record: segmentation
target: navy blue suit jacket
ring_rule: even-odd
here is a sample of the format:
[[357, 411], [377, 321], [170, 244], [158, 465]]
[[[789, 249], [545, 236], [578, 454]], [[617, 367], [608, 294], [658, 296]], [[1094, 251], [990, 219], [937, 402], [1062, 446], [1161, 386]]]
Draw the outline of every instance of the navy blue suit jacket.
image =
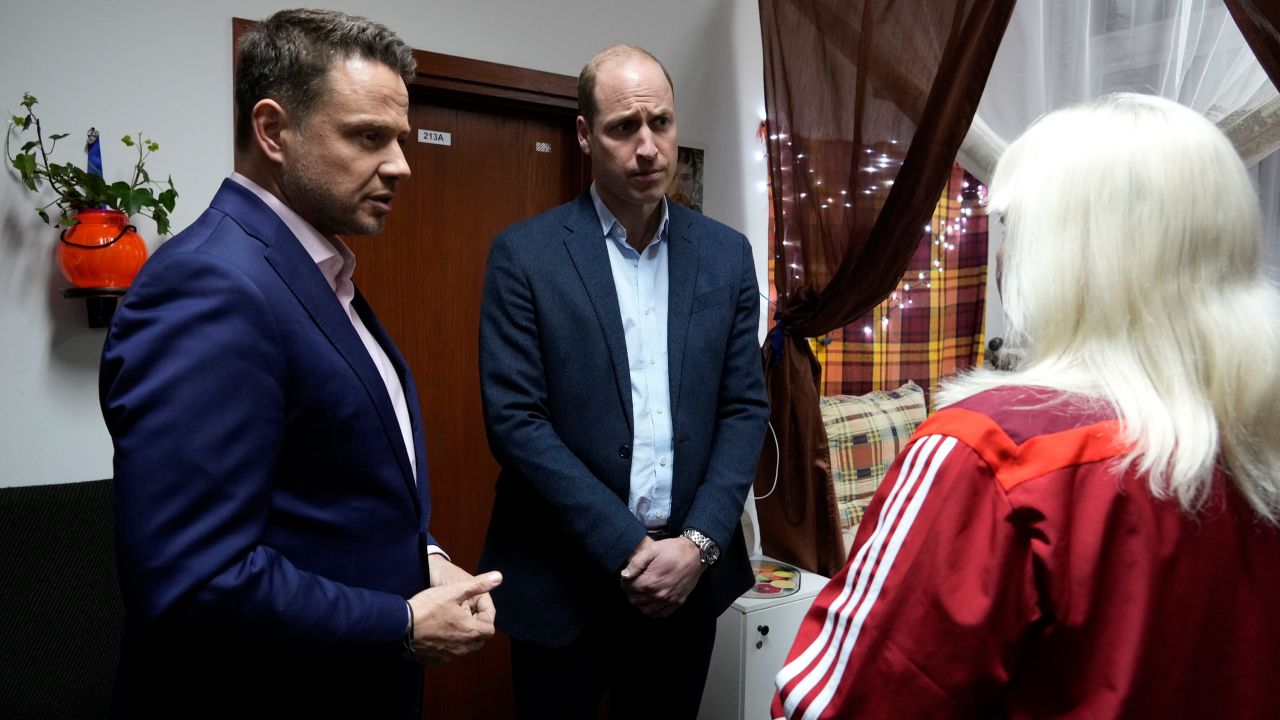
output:
[[410, 410], [418, 460], [415, 480], [385, 385], [340, 303], [312, 259], [279, 217], [249, 191], [228, 179], [196, 223], [163, 245], [143, 267], [114, 318], [105, 347], [100, 377], [102, 409], [114, 442], [117, 548], [126, 622], [118, 688], [121, 715], [142, 716], [190, 712], [283, 710], [288, 716], [328, 716], [352, 710], [362, 716], [416, 717], [421, 701], [421, 669], [399, 658], [407, 617], [404, 599], [426, 587], [429, 504], [425, 454], [414, 382], [402, 357], [359, 295], [353, 304], [399, 371]]
[[[489, 444], [502, 467], [481, 566], [504, 572], [503, 586], [494, 591], [498, 626], [515, 638], [547, 646], [563, 646], [579, 634], [594, 614], [620, 598], [618, 574], [646, 531], [628, 509], [633, 415], [626, 343], [606, 243], [589, 192], [574, 201], [508, 228], [494, 240], [486, 273], [480, 332], [482, 393]], [[667, 332], [674, 449], [671, 531], [697, 527], [722, 548], [722, 560], [705, 573], [686, 605], [698, 612], [719, 614], [750, 585], [751, 575], [738, 519], [759, 458], [768, 412], [757, 341], [759, 294], [749, 243], [740, 233], [671, 202], [668, 241], [669, 290]]]

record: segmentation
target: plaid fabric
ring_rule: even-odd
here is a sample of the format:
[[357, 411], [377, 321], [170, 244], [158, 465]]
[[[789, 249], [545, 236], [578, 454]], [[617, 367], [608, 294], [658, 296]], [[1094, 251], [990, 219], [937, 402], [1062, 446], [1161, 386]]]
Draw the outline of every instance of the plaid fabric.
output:
[[925, 388], [926, 400], [941, 378], [981, 363], [987, 274], [987, 216], [978, 199], [986, 193], [977, 180], [955, 165], [941, 200], [897, 291], [871, 312], [822, 338], [813, 340], [814, 351], [823, 368], [823, 395], [856, 394], [896, 387], [911, 380]]
[[860, 523], [864, 512], [891, 464], [916, 428], [926, 417], [924, 389], [914, 383], [909, 382], [900, 388], [890, 391], [875, 391], [861, 396], [841, 395], [822, 397], [820, 403], [830, 451], [832, 475], [842, 531]]

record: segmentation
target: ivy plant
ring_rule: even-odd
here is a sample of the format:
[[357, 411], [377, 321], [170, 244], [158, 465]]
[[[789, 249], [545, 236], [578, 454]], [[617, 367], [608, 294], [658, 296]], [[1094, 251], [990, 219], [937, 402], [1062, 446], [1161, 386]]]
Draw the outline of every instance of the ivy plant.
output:
[[[145, 166], [150, 155], [159, 149], [158, 143], [141, 135], [125, 135], [120, 141], [127, 147], [136, 148], [137, 156], [130, 180], [109, 183], [102, 177], [70, 163], [61, 164], [50, 161], [57, 143], [69, 135], [65, 133], [46, 135], [34, 110], [39, 100], [25, 92], [21, 104], [26, 114], [11, 116], [5, 138], [5, 154], [10, 164], [19, 174], [21, 182], [31, 191], [38, 192], [44, 182], [55, 192], [55, 200], [35, 209], [46, 223], [67, 226], [75, 225], [75, 215], [78, 211], [104, 208], [122, 211], [129, 216], [141, 215], [153, 219], [159, 235], [169, 234], [169, 214], [173, 211], [178, 195], [170, 176], [162, 183], [152, 179]], [[20, 140], [33, 130], [35, 137], [22, 143], [16, 153], [11, 151], [11, 138], [16, 135]], [[51, 220], [50, 209], [56, 206], [58, 212], [56, 223]]]

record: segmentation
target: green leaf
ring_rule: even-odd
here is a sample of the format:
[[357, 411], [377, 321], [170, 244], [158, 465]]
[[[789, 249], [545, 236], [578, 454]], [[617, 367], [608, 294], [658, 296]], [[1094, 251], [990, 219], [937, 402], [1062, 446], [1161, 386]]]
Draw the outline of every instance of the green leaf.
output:
[[48, 166], [48, 173], [51, 178], [55, 178], [61, 183], [65, 185], [76, 186], [84, 186], [84, 178], [88, 175], [83, 170], [70, 163], [64, 164], [50, 163]]
[[21, 126], [23, 130], [29, 129], [30, 126], [33, 120], [33, 116], [29, 115], [22, 120]]
[[170, 228], [170, 224], [166, 214], [157, 210], [153, 218], [159, 235], [168, 235]]
[[24, 121], [23, 117], [17, 115], [13, 115], [11, 121], [13, 126], [23, 126]]
[[124, 197], [122, 209], [127, 215], [132, 216], [138, 213], [142, 208], [154, 205], [155, 201], [149, 189], [145, 188], [139, 188], [131, 191]]
[[15, 168], [20, 173], [22, 181], [30, 190], [37, 191], [36, 160], [34, 154], [28, 153], [20, 153], [13, 158], [12, 162]]
[[135, 143], [133, 139], [130, 135], [126, 135], [121, 138], [121, 142], [125, 145], [129, 147], [133, 147]]
[[111, 191], [103, 178], [86, 173], [73, 166], [68, 166], [72, 171], [74, 179], [73, 183], [83, 188], [85, 199], [90, 205], [105, 203], [110, 204], [118, 210], [118, 205], [112, 202], [117, 199], [117, 194]]
[[158, 150], [159, 146], [157, 142], [151, 141], [147, 141], [147, 148], [150, 152], [154, 152]]
[[158, 201], [165, 211], [171, 212], [175, 209], [177, 195], [176, 190], [171, 188], [161, 192], [158, 198]]
[[35, 167], [35, 157], [33, 153], [30, 153], [28, 149], [24, 147], [23, 151], [13, 158], [13, 163], [16, 169], [25, 176], [29, 173], [34, 171]]
[[36, 147], [39, 143], [33, 140], [23, 144], [21, 148], [21, 152], [25, 153], [29, 152]]
[[50, 224], [50, 219], [48, 214], [45, 210], [41, 209], [37, 209], [38, 214], [46, 224]]
[[55, 134], [50, 136], [50, 140], [53, 141], [61, 140], [69, 135], [68, 133], [63, 133], [59, 134]]
[[22, 102], [21, 104], [29, 110], [34, 105], [38, 103], [37, 99], [29, 93], [24, 93]]

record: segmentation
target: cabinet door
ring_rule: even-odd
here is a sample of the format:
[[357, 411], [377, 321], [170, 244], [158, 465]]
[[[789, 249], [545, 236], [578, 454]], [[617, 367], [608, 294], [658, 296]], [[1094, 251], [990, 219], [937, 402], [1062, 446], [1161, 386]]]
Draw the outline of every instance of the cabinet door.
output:
[[698, 720], [742, 720], [743, 659], [745, 642], [745, 619], [747, 615], [734, 607], [730, 607], [717, 620], [717, 634], [699, 713]]
[[746, 625], [744, 629], [743, 720], [765, 720], [769, 718], [770, 707], [774, 693], [773, 679], [782, 667], [802, 621], [814, 598], [811, 596], [753, 611], [745, 616]]

